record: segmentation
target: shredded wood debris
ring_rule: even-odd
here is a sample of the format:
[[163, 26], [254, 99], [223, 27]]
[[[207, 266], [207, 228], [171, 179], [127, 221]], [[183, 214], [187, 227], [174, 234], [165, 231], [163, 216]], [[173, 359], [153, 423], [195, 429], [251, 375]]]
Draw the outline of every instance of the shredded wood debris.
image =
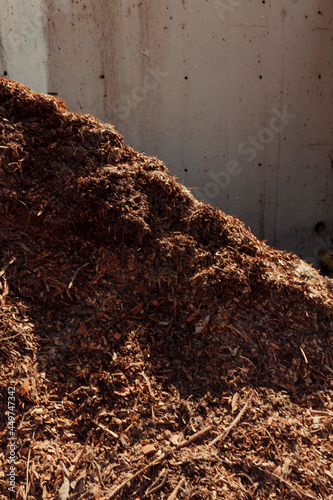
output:
[[[102, 123], [93, 116], [71, 113], [61, 99], [36, 93], [16, 82], [0, 78], [0, 383], [3, 399], [0, 435], [0, 494], [3, 499], [189, 499], [333, 499], [333, 282], [290, 253], [279, 251], [258, 240], [239, 220], [199, 201], [169, 173], [163, 162], [125, 147], [123, 139], [112, 125]], [[15, 439], [15, 494], [9, 490], [10, 457], [9, 430]]]

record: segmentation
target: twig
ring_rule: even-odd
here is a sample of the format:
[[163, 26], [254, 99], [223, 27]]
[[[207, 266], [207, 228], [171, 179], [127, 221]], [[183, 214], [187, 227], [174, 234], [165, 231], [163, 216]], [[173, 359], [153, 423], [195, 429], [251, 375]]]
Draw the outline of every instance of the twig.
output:
[[185, 483], [185, 479], [183, 477], [179, 482], [176, 487], [168, 497], [167, 500], [175, 500], [177, 499], [177, 495], [179, 491], [184, 484]]
[[67, 293], [70, 298], [69, 289], [73, 286], [74, 280], [75, 280], [77, 275], [80, 270], [89, 265], [89, 263], [85, 263], [76, 270], [67, 288]]
[[98, 421], [93, 421], [93, 422], [96, 426], [100, 428], [106, 432], [107, 432], [112, 436], [115, 438], [119, 438], [118, 434], [109, 429], [104, 425], [100, 423], [96, 422]]
[[223, 441], [227, 436], [234, 426], [239, 422], [246, 410], [248, 406], [252, 399], [252, 392], [251, 392], [243, 408], [242, 409], [227, 429], [226, 429], [209, 443], [208, 446], [210, 447], [212, 446], [219, 441]]
[[280, 453], [274, 440], [273, 439], [273, 438], [268, 430], [269, 429], [265, 429], [274, 446], [278, 456], [281, 461], [282, 461], [282, 459]]
[[303, 349], [301, 348], [303, 347], [299, 347], [303, 356], [305, 360], [306, 364], [308, 364], [308, 360], [306, 355]]
[[306, 492], [300, 487], [298, 485], [298, 487], [302, 494], [293, 486], [290, 483], [280, 476], [277, 475], [270, 471], [263, 469], [260, 467], [258, 467], [258, 469], [270, 475], [286, 484], [289, 487], [302, 499], [304, 500], [304, 495], [308, 498], [315, 500], [316, 500], [316, 497], [313, 496]]
[[168, 475], [168, 470], [163, 469], [160, 473], [156, 480], [155, 480], [145, 492], [145, 496], [151, 495], [151, 494], [160, 489], [162, 489], [166, 482]]
[[87, 498], [87, 494], [90, 493], [92, 493], [92, 489], [90, 489], [87, 491], [88, 490], [82, 492], [81, 495], [76, 499], [78, 500], [82, 500], [84, 497]]
[[333, 416], [333, 412], [330, 411], [316, 410], [311, 409], [309, 410], [311, 414], [315, 414], [319, 416]]
[[[181, 448], [187, 447], [197, 439], [202, 436], [209, 432], [214, 426], [210, 425], [195, 433], [188, 439], [183, 441], [173, 448], [171, 448], [162, 453], [159, 458], [143, 467], [133, 475], [129, 475], [116, 487], [108, 498], [109, 500], [115, 496], [126, 484], [142, 474], [151, 467], [158, 464], [167, 457], [171, 456], [173, 453]], [[171, 498], [176, 498], [175, 496]]]
[[99, 466], [97, 462], [94, 459], [93, 463], [95, 466], [96, 467], [99, 479], [102, 486], [105, 487], [101, 474], [101, 471]]
[[58, 436], [46, 425], [45, 424], [45, 429], [52, 435], [54, 439], [58, 439]]
[[27, 247], [25, 244], [18, 242], [18, 243], [23, 249], [29, 253], [34, 254], [35, 254], [35, 252]]
[[[81, 386], [79, 387], [70, 393], [67, 394], [67, 399], [70, 395], [71, 396], [81, 390], [87, 390], [91, 388], [88, 386]], [[63, 401], [60, 401], [60, 403], [63, 403]]]
[[0, 341], [3, 341], [10, 340], [20, 335], [23, 335], [24, 336], [22, 332], [20, 332], [12, 336], [3, 338], [0, 338]]
[[176, 449], [180, 449], [181, 448], [186, 447], [196, 440], [198, 438], [204, 435], [210, 431], [213, 427], [211, 424], [203, 429], [193, 434], [189, 439], [185, 440], [184, 440], [176, 446]]
[[73, 478], [79, 463], [82, 456], [85, 450], [93, 430], [90, 430], [87, 437], [82, 449], [77, 459], [72, 472], [71, 471], [70, 478], [68, 479], [72, 480]]
[[71, 476], [70, 472], [69, 472], [64, 463], [63, 463], [60, 459], [59, 464], [63, 472], [65, 477], [69, 480]]
[[36, 426], [33, 432], [31, 445], [29, 449], [27, 460], [26, 477], [26, 487], [25, 496], [25, 500], [27, 500], [28, 496], [29, 486], [29, 470], [30, 460], [31, 450], [34, 443], [34, 441], [35, 433], [37, 428]]
[[152, 462], [148, 464], [142, 468], [134, 474], [126, 477], [122, 483], [116, 487], [109, 497], [109, 500], [115, 496], [126, 484], [145, 472], [147, 470], [151, 467], [158, 464], [159, 463], [166, 457], [166, 453], [162, 453], [162, 454], [159, 458]]

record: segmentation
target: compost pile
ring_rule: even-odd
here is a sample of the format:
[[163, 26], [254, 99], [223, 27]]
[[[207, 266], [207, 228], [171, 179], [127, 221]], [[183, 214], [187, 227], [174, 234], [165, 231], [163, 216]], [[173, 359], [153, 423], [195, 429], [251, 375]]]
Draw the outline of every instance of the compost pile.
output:
[[[126, 147], [120, 133], [93, 117], [70, 112], [61, 99], [34, 93], [15, 81], [0, 79], [0, 380], [3, 402], [1, 422], [0, 477], [1, 498], [72, 499], [333, 499], [333, 360], [333, 305], [332, 282], [290, 253], [275, 250], [252, 235], [239, 220], [201, 202], [171, 176], [162, 162]], [[7, 445], [15, 437], [15, 494], [8, 491], [11, 450]]]

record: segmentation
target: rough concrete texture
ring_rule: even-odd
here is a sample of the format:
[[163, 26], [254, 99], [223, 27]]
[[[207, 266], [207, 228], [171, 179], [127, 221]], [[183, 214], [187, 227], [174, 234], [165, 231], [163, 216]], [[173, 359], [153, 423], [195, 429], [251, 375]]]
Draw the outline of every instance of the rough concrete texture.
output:
[[[114, 124], [132, 146], [162, 159], [174, 174], [189, 187], [196, 187], [196, 196], [243, 220], [257, 236], [280, 248], [294, 251], [310, 262], [317, 263], [320, 249], [329, 249], [332, 244], [333, 220], [332, 145], [332, 25], [333, 3], [329, 0], [319, 2], [288, 0], [271, 1], [239, 0], [199, 2], [169, 0], [161, 4], [155, 0], [147, 2], [93, 0], [21, 2], [18, 6], [12, 0], [5, 2], [1, 32], [4, 59], [1, 64], [9, 77], [22, 81], [37, 91], [54, 92], [65, 99], [71, 110], [91, 113]], [[12, 36], [23, 26], [24, 38]]]

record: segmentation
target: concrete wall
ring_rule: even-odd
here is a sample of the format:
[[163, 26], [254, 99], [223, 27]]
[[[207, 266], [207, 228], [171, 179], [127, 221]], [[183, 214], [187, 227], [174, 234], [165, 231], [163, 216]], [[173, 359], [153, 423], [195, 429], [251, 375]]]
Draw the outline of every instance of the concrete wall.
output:
[[0, 0], [0, 76], [4, 75], [27, 84], [37, 92], [47, 92], [47, 55], [48, 54], [47, 43], [44, 34], [44, 5], [42, 0]]
[[55, 92], [66, 100], [70, 109], [93, 114], [106, 121], [112, 122], [125, 137], [125, 143], [164, 160], [171, 172], [189, 187], [197, 187], [196, 196], [243, 220], [257, 236], [280, 248], [293, 251], [314, 263], [319, 249], [332, 246], [333, 224], [333, 99], [332, 92], [333, 70], [333, 0], [188, 0], [144, 1], [122, 0], [43, 0], [27, 1], [0, 0], [3, 6], [1, 20], [2, 70], [38, 91]]

